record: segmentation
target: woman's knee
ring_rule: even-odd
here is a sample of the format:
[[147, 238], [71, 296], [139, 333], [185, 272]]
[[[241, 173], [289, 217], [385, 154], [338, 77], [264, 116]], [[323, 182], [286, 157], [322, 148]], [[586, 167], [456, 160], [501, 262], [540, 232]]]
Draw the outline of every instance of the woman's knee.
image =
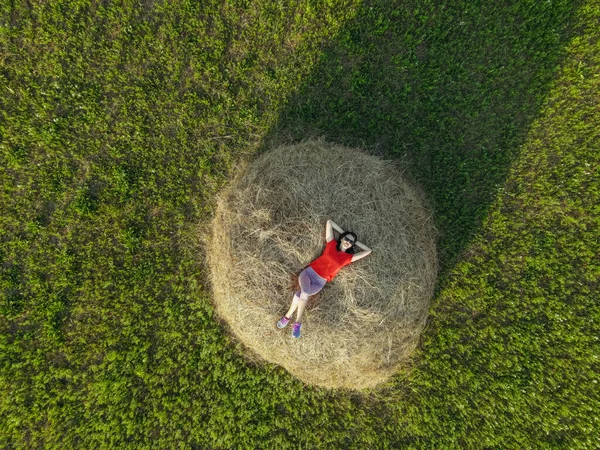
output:
[[309, 298], [309, 294], [301, 290], [299, 290], [294, 293], [293, 301], [304, 301], [308, 299]]

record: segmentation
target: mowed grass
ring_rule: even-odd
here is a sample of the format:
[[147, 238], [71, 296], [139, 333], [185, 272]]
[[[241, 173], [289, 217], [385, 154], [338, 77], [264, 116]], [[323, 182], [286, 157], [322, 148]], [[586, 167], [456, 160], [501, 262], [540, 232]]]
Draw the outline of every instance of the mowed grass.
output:
[[[595, 2], [442, 3], [426, 2], [155, 2], [106, 4], [73, 2], [3, 3], [0, 26], [1, 177], [0, 212], [0, 419], [0, 447], [15, 448], [597, 448], [600, 410], [599, 368], [600, 186], [599, 36], [600, 6]], [[412, 177], [427, 191], [441, 235], [439, 247], [442, 271], [429, 322], [411, 371], [399, 373], [393, 383], [371, 393], [331, 392], [302, 385], [278, 367], [247, 362], [243, 348], [228, 338], [211, 306], [197, 229], [210, 219], [215, 193], [228, 179], [236, 162], [277, 143], [316, 136], [351, 145], [362, 145], [378, 155], [405, 160]]]

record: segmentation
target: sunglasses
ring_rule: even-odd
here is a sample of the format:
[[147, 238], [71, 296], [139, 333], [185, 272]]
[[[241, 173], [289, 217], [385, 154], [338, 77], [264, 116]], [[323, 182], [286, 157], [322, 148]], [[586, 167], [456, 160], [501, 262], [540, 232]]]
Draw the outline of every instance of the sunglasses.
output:
[[349, 237], [344, 237], [343, 240], [353, 245], [354, 244], [354, 240], [347, 238]]

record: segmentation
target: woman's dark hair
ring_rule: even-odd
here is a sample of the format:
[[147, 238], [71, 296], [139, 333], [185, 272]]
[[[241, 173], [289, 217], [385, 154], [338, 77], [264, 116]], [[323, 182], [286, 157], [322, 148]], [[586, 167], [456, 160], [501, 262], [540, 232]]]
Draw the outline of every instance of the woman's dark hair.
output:
[[[342, 239], [346, 236], [350, 236], [354, 239], [353, 240], [355, 244], [357, 240], [357, 235], [353, 232], [347, 231], [343, 233], [342, 233], [338, 239], [337, 242], [337, 250], [340, 251], [340, 247]], [[351, 247], [346, 250], [346, 253], [352, 254], [356, 253], [355, 250], [354, 243]]]

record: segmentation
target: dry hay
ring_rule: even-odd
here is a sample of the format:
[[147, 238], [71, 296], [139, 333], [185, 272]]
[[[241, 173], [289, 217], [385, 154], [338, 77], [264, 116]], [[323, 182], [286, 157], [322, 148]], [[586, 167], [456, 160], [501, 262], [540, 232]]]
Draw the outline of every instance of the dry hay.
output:
[[[269, 151], [243, 170], [220, 196], [209, 242], [209, 262], [214, 300], [217, 310], [240, 340], [265, 360], [281, 365], [303, 382], [330, 388], [364, 389], [385, 382], [407, 359], [415, 347], [425, 322], [436, 276], [435, 231], [419, 190], [408, 184], [390, 162], [360, 151], [318, 141], [310, 141]], [[325, 224], [328, 217], [345, 229], [356, 232], [359, 240], [374, 249], [370, 256], [342, 269], [335, 279], [318, 294], [310, 298], [303, 319], [301, 339], [292, 339], [290, 327], [280, 331], [275, 324], [290, 305], [300, 271], [321, 254], [324, 247]]]

